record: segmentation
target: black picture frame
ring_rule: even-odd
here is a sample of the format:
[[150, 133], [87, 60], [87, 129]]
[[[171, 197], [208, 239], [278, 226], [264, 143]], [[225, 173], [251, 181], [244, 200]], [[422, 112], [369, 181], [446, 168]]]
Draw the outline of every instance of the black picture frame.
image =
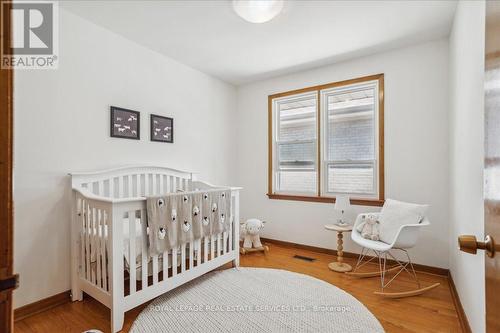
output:
[[155, 142], [174, 143], [174, 118], [162, 116], [158, 115], [152, 114], [150, 116], [150, 140]]
[[136, 140], [140, 140], [140, 112], [133, 110], [118, 107], [114, 106], [110, 106], [110, 137], [129, 139]]

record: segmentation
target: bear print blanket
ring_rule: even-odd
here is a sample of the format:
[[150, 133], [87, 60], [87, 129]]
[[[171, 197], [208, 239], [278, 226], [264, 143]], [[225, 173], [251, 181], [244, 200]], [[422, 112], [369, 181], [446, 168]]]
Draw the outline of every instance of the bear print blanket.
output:
[[229, 189], [218, 189], [214, 190], [173, 193], [161, 196], [147, 197], [147, 212], [149, 232], [149, 251], [151, 256], [160, 254], [186, 243], [208, 236], [215, 235], [228, 230], [230, 219], [230, 206], [231, 194]]

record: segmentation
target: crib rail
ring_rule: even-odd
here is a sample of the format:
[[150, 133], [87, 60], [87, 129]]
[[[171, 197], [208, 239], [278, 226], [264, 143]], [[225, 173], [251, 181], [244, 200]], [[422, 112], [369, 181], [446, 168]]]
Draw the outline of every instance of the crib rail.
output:
[[72, 177], [72, 188], [87, 195], [90, 193], [97, 197], [104, 198], [109, 198], [109, 202], [122, 198], [126, 201], [152, 195], [175, 192], [178, 190], [188, 191], [191, 187], [191, 183], [195, 178], [193, 173], [185, 172], [173, 169], [158, 167], [127, 167], [92, 173], [76, 173], [70, 174]]
[[[110, 228], [112, 205], [105, 202], [88, 198], [75, 192], [73, 204], [72, 239], [72, 286], [82, 285], [87, 293], [109, 307], [110, 304], [109, 263], [106, 238], [107, 233]], [[82, 300], [82, 288], [76, 288], [72, 287], [73, 300]]]

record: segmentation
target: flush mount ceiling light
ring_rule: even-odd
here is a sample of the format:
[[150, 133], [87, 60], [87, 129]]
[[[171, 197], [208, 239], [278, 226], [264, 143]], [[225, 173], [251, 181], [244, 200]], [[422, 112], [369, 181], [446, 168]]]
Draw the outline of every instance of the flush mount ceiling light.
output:
[[242, 18], [247, 21], [253, 23], [263, 23], [269, 21], [275, 17], [280, 13], [283, 8], [284, 0], [233, 0], [232, 3], [234, 11]]

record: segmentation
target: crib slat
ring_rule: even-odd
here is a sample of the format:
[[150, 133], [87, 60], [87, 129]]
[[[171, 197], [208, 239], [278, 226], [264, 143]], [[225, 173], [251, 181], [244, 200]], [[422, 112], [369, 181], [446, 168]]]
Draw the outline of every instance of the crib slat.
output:
[[135, 175], [136, 179], [136, 195], [139, 196], [137, 197], [142, 196], [141, 189], [141, 175], [139, 174], [137, 174]]
[[118, 196], [119, 198], [123, 198], [124, 194], [124, 178], [125, 177], [122, 176], [118, 177]]
[[229, 238], [228, 243], [229, 241], [229, 251], [233, 251], [234, 247], [233, 249], [233, 223], [235, 223], [233, 216], [234, 216], [233, 205], [233, 197], [231, 193], [230, 202], [230, 212], [229, 217], [230, 221], [229, 226]]
[[230, 214], [229, 235], [228, 236], [229, 250], [230, 252], [233, 251], [233, 241], [232, 243], [233, 238], [232, 225], [233, 223], [232, 214]]
[[104, 195], [104, 180], [103, 182], [102, 180], [98, 182], [98, 195], [102, 195], [100, 196]]
[[212, 234], [210, 237], [210, 260], [213, 260], [214, 258], [214, 237]]
[[189, 269], [191, 270], [193, 268], [194, 258], [194, 253], [193, 249], [194, 247], [193, 242], [192, 240], [189, 244]]
[[106, 224], [107, 215], [105, 211], [102, 211], [102, 218], [101, 235], [100, 239], [101, 245], [101, 272], [102, 278], [103, 288], [106, 292], [108, 290], [107, 283], [107, 270], [108, 270], [106, 258], [106, 246], [107, 236], [106, 232], [107, 228], [107, 222]]
[[157, 183], [156, 185], [157, 191], [157, 195], [161, 195], [163, 192], [162, 185], [163, 187], [163, 175], [159, 174], [157, 174], [156, 183]]
[[157, 284], [158, 282], [158, 255], [154, 255], [152, 258], [152, 262], [153, 278], [153, 285]]
[[162, 187], [161, 189], [162, 183], [162, 176], [161, 174], [157, 174], [156, 177], [156, 183], [155, 187], [157, 195], [163, 194], [162, 193]]
[[129, 271], [130, 295], [136, 292], [136, 243], [136, 223], [135, 210], [133, 210], [128, 212], [129, 236]]
[[176, 177], [172, 177], [172, 191], [170, 192], [174, 193], [177, 192], [177, 184], [176, 179], [177, 179]]
[[168, 252], [169, 252], [168, 250], [163, 252], [163, 258], [162, 262], [163, 266], [163, 281], [165, 281], [168, 277]]
[[115, 197], [115, 193], [114, 188], [115, 178], [110, 178], [109, 181], [109, 195], [112, 199], [113, 198]]
[[100, 234], [101, 226], [101, 219], [102, 209], [97, 209], [96, 232], [95, 239], [96, 249], [95, 251], [97, 259], [96, 265], [97, 277], [97, 286], [102, 289], [101, 268], [101, 241], [100, 243], [101, 238], [102, 238]]
[[152, 180], [152, 189], [151, 193], [152, 195], [156, 195], [157, 193], [157, 176], [156, 174], [152, 174], [151, 176]]
[[172, 249], [172, 276], [176, 276], [177, 274], [177, 247], [176, 247]]
[[201, 263], [201, 238], [196, 241], [197, 247], [197, 261], [196, 266], [199, 266]]
[[149, 188], [149, 174], [145, 173], [147, 174], [144, 174], [144, 195], [146, 196], [150, 195]]
[[90, 221], [90, 207], [87, 203], [86, 210], [86, 225], [85, 229], [86, 235], [86, 250], [85, 254], [86, 266], [86, 280], [90, 281], [90, 244], [89, 246], [90, 238], [90, 225], [89, 227]]
[[227, 232], [225, 232], [222, 234], [223, 244], [223, 254], [226, 254], [227, 250]]
[[[239, 193], [237, 190], [235, 193], [234, 191], [233, 214], [233, 220], [232, 224], [233, 228], [233, 245], [235, 250], [238, 249], [239, 239], [239, 226], [240, 220], [239, 199]], [[239, 265], [239, 253], [236, 253], [235, 259], [233, 263], [237, 268]]]
[[184, 180], [184, 189], [185, 191], [189, 191], [190, 190], [189, 187], [189, 181], [186, 177]]
[[86, 245], [85, 236], [85, 228], [86, 222], [85, 224], [86, 214], [86, 202], [82, 199], [81, 206], [81, 214], [80, 235], [80, 251], [81, 249], [80, 258], [80, 277], [83, 278], [85, 277], [86, 268], [85, 265], [85, 243]]
[[148, 273], [147, 242], [147, 238], [146, 211], [145, 209], [141, 209], [140, 221], [142, 233], [141, 232], [142, 238], [141, 236], [142, 251], [141, 255], [142, 263], [141, 261], [142, 281], [142, 290], [145, 290], [147, 286], [148, 282]]
[[[97, 259], [97, 255], [95, 250], [96, 246], [96, 240], [97, 242], [96, 235], [96, 208], [92, 208], [91, 220], [91, 245], [90, 243], [91, 248], [90, 251], [91, 255], [91, 260], [95, 258], [96, 261]], [[91, 282], [96, 285], [96, 269], [94, 268], [95, 269], [91, 269]], [[91, 267], [96, 267], [96, 263], [95, 266], [91, 261]]]
[[218, 258], [221, 254], [222, 246], [221, 239], [222, 233], [218, 233], [220, 234], [217, 234], [217, 256]]
[[204, 249], [203, 250], [204, 254], [204, 258], [203, 262], [206, 263], [208, 260], [208, 237], [206, 236], [205, 235], [203, 245]]
[[181, 245], [181, 273], [184, 273], [186, 270], [186, 245], [185, 243]]
[[170, 176], [166, 176], [166, 191], [164, 192], [169, 193], [171, 193], [172, 192], [171, 187], [171, 178]]
[[133, 197], [134, 196], [133, 193], [133, 179], [132, 175], [128, 175], [127, 177], [128, 183], [128, 192], [127, 192], [129, 197]]

